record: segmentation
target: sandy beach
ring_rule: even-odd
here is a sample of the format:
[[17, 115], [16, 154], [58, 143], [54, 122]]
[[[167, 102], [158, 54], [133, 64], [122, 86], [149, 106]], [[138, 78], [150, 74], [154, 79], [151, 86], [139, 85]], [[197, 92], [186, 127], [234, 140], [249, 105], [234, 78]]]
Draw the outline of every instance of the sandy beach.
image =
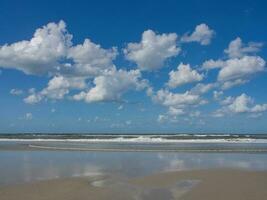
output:
[[222, 200], [263, 200], [267, 195], [266, 184], [267, 186], [267, 172], [258, 172], [254, 171], [217, 169], [218, 170], [198, 170], [160, 173], [148, 176], [122, 180], [111, 177], [97, 177], [101, 179], [89, 177], [82, 177], [48, 180], [30, 183], [16, 185], [4, 186], [0, 187], [0, 192], [1, 200], [15, 200], [19, 199], [24, 200], [50, 200], [54, 199], [61, 200], [75, 200], [90, 199], [94, 200], [117, 199], [170, 199], [193, 200], [215, 200], [213, 199]]
[[[112, 143], [100, 144], [80, 142], [36, 142], [31, 145], [20, 141], [9, 141], [0, 143], [0, 200], [83, 200], [87, 199], [94, 200], [176, 200], [263, 200], [267, 195], [267, 162], [265, 153], [256, 151], [263, 147], [266, 148], [265, 144], [239, 144], [231, 145], [227, 143], [218, 145], [216, 152], [200, 152], [195, 151], [185, 152], [179, 150], [184, 147], [179, 143], [170, 145], [140, 144], [123, 144]], [[214, 149], [214, 144], [186, 144], [188, 149]], [[76, 148], [97, 149], [93, 151], [88, 150], [76, 151]], [[37, 144], [47, 148], [32, 148]], [[239, 151], [247, 146], [248, 152]], [[150, 151], [136, 151], [142, 148]], [[115, 147], [119, 151], [112, 151]], [[225, 148], [231, 152], [224, 152]], [[172, 148], [176, 151], [168, 151]]]
[[267, 194], [266, 188], [267, 182], [267, 172], [257, 172], [237, 170], [230, 170], [222, 169], [220, 170], [200, 170], [192, 171], [176, 172], [164, 173], [151, 176], [134, 180], [133, 182], [136, 184], [147, 185], [151, 185], [161, 187], [173, 184], [180, 180], [199, 180], [199, 183], [181, 197], [180, 199], [187, 200], [198, 200], [202, 199], [209, 200], [215, 199], [220, 200], [233, 200], [264, 199]]

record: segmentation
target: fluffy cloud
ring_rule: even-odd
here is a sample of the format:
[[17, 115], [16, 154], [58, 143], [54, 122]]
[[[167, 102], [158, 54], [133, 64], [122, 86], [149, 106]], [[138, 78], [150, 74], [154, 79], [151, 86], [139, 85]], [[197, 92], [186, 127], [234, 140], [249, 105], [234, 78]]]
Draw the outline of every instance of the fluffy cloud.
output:
[[[199, 119], [199, 117], [201, 114], [201, 112], [199, 111], [186, 112], [182, 109], [178, 108], [170, 107], [167, 113], [165, 114], [159, 114], [157, 120], [160, 123], [177, 123], [182, 120], [189, 122], [191, 124], [197, 121], [194, 121], [194, 119]], [[204, 122], [200, 119], [201, 120], [196, 123], [200, 124], [198, 123], [203, 123]], [[179, 118], [180, 116], [184, 116], [184, 117], [183, 118]], [[187, 115], [188, 117], [185, 116], [187, 113]], [[188, 118], [189, 117], [191, 118]]]
[[241, 58], [235, 58], [229, 59], [225, 61], [220, 60], [216, 61], [212, 60], [205, 61], [202, 66], [205, 69], [221, 68], [218, 75], [218, 80], [221, 81], [227, 81], [239, 79], [245, 79], [254, 74], [261, 72], [265, 70], [265, 64], [266, 64], [265, 60], [258, 56], [245, 56]]
[[48, 82], [48, 86], [44, 89], [41, 91], [41, 95], [45, 96], [52, 99], [62, 99], [66, 93], [67, 94], [69, 91], [69, 89], [82, 89], [86, 87], [86, 85], [83, 78], [78, 78], [76, 77], [72, 78], [68, 78], [61, 76], [56, 76]]
[[70, 89], [84, 89], [86, 86], [85, 79], [83, 78], [76, 77], [72, 77], [54, 76], [48, 83], [47, 87], [42, 90], [39, 92], [34, 92], [24, 99], [25, 104], [26, 103], [33, 104], [37, 103], [43, 99], [45, 98], [52, 99], [57, 99], [55, 100], [63, 99], [66, 94], [68, 94]]
[[180, 108], [176, 108], [171, 106], [170, 108], [169, 106], [168, 114], [174, 116], [179, 116], [185, 114], [184, 110]]
[[30, 94], [28, 97], [24, 98], [24, 102], [28, 104], [35, 104], [41, 101], [43, 97], [39, 94], [37, 94], [33, 93], [35, 94]]
[[253, 98], [244, 93], [239, 96], [235, 97], [227, 97], [220, 103], [225, 106], [215, 112], [215, 114], [219, 116], [223, 116], [225, 114], [229, 114], [234, 113], [232, 114], [245, 113], [261, 113], [267, 111], [267, 104], [255, 104]]
[[58, 23], [50, 23], [36, 30], [32, 38], [33, 39], [20, 41], [9, 45], [7, 44], [0, 46], [0, 66], [4, 68], [13, 68], [22, 71], [27, 74], [42, 75], [40, 74], [65, 75], [76, 75], [77, 73], [86, 76], [94, 75], [100, 71], [107, 68], [112, 67], [112, 62], [115, 58], [117, 54], [116, 48], [104, 49], [99, 45], [92, 43], [89, 39], [85, 39], [83, 44], [75, 46], [72, 45], [72, 35], [67, 32], [65, 21], [61, 21]]
[[74, 63], [75, 63], [73, 72], [79, 75], [99, 75], [103, 70], [112, 68], [113, 66], [113, 62], [112, 62], [116, 57], [118, 53], [116, 48], [114, 47], [110, 49], [105, 49], [101, 48], [101, 46], [90, 41], [90, 39], [85, 39], [83, 44], [74, 46], [69, 49], [68, 53], [68, 57], [69, 59], [73, 59]]
[[59, 65], [59, 59], [63, 58], [67, 54], [66, 50], [71, 44], [72, 35], [68, 34], [66, 29], [66, 25], [62, 20], [58, 24], [54, 23], [50, 23], [43, 27], [36, 30], [32, 39], [28, 41], [26, 40], [18, 42], [8, 45], [7, 44], [0, 47], [0, 66], [6, 68], [14, 68], [22, 71], [27, 74], [40, 74], [45, 73], [49, 71], [55, 71], [57, 66]]
[[248, 82], [248, 80], [236, 79], [237, 80], [223, 82], [221, 86], [222, 91], [223, 90], [226, 90], [231, 88], [235, 86], [242, 85]]
[[215, 31], [214, 31], [207, 26], [207, 25], [203, 23], [201, 24], [196, 26], [196, 27], [193, 33], [189, 34], [188, 33], [184, 35], [181, 39], [182, 42], [198, 42], [202, 45], [206, 45], [210, 44], [212, 37], [214, 37], [215, 33]]
[[159, 115], [158, 120], [158, 122], [162, 122], [168, 120], [172, 121], [173, 122], [177, 122], [177, 117], [182, 115], [186, 115], [190, 117], [195, 117], [200, 115], [199, 111], [194, 112], [191, 108], [195, 109], [196, 107], [207, 103], [207, 101], [203, 99], [200, 95], [206, 92], [211, 89], [211, 84], [199, 84], [196, 88], [200, 88], [201, 91], [193, 90], [187, 91], [183, 93], [177, 93], [169, 92], [171, 91], [165, 89], [161, 89], [154, 93], [154, 92], [149, 93], [153, 101], [169, 109], [168, 110], [164, 115]]
[[265, 62], [261, 57], [257, 56], [245, 56], [241, 58], [228, 59], [230, 60], [225, 61], [224, 65], [220, 71], [218, 75], [218, 80], [221, 81], [226, 81], [238, 79], [248, 78], [248, 77], [257, 73], [265, 70]]
[[235, 98], [231, 96], [229, 96], [227, 97], [219, 102], [221, 103], [219, 104], [223, 105], [227, 105], [231, 104], [234, 100]]
[[118, 70], [114, 69], [114, 70], [109, 71], [103, 75], [99, 76], [97, 76], [94, 80], [94, 85], [96, 85], [89, 90], [90, 91], [84, 92], [84, 91], [78, 94], [74, 95], [74, 100], [84, 100], [89, 103], [93, 102], [104, 101], [115, 101], [120, 99], [123, 93], [124, 93], [129, 90], [133, 89], [134, 90], [139, 90], [143, 89], [147, 86], [147, 82], [145, 80], [141, 80], [141, 74], [139, 70], [132, 70], [128, 71], [122, 70]]
[[248, 112], [252, 109], [248, 107], [250, 103], [251, 105], [253, 102], [252, 98], [243, 93], [244, 94], [242, 94], [234, 99], [232, 103], [228, 105], [228, 107], [231, 112], [238, 113]]
[[251, 42], [247, 45], [243, 44], [241, 38], [237, 37], [235, 40], [231, 41], [227, 49], [224, 50], [225, 53], [231, 58], [240, 58], [250, 53], [255, 53], [259, 51], [263, 45], [262, 43]]
[[164, 66], [164, 61], [169, 58], [178, 55], [180, 51], [180, 49], [177, 45], [177, 36], [175, 33], [165, 34], [157, 34], [151, 30], [147, 30], [142, 34], [142, 38], [140, 42], [141, 43], [130, 43], [128, 44], [126, 49], [124, 49], [124, 53], [127, 59], [136, 63], [138, 67], [142, 70], [156, 70]]
[[184, 93], [173, 93], [167, 90], [164, 90], [162, 89], [158, 91], [157, 92], [156, 94], [152, 96], [152, 99], [156, 102], [164, 106], [171, 107], [171, 106], [177, 108], [182, 108], [188, 105], [196, 105], [201, 103], [202, 101], [202, 100], [199, 95], [191, 94], [188, 91]]
[[217, 60], [209, 59], [211, 60], [204, 61], [204, 63], [202, 65], [202, 69], [208, 70], [212, 69], [221, 68], [225, 65], [225, 61], [221, 60]]
[[199, 95], [204, 94], [208, 92], [212, 89], [216, 87], [218, 85], [215, 83], [209, 83], [207, 84], [199, 83], [195, 86], [189, 91], [191, 95], [192, 94]]
[[[48, 86], [39, 92], [31, 92], [29, 96], [23, 100], [27, 103], [33, 104], [45, 99], [61, 99], [73, 89], [84, 89], [86, 81], [114, 69], [113, 61], [116, 57], [118, 53], [116, 48], [104, 49], [99, 45], [94, 43], [89, 39], [85, 39], [83, 44], [81, 44], [74, 46], [72, 43], [72, 35], [67, 32], [65, 21], [61, 21], [58, 23], [50, 23], [36, 30], [31, 40], [20, 41], [9, 45], [7, 44], [0, 46], [0, 67], [7, 68], [13, 68], [22, 71], [27, 74], [40, 75], [48, 75], [54, 77], [48, 82]], [[18, 91], [12, 90], [12, 94], [18, 94]]]
[[182, 63], [177, 67], [177, 71], [172, 70], [169, 74], [169, 80], [167, 84], [170, 88], [174, 88], [181, 85], [193, 82], [201, 81], [203, 78], [203, 74], [199, 74], [196, 70], [191, 69], [190, 65], [188, 64], [186, 65]]
[[219, 70], [217, 79], [221, 84], [221, 89], [225, 90], [237, 85], [240, 85], [246, 83], [250, 80], [252, 76], [258, 73], [265, 71], [265, 67], [266, 63], [264, 59], [258, 56], [254, 55], [249, 55], [249, 54], [258, 52], [263, 43], [259, 43], [251, 42], [247, 45], [243, 44], [241, 38], [236, 38], [235, 40], [231, 41], [227, 49], [223, 50], [227, 54], [229, 58], [225, 60], [213, 60], [213, 59], [205, 61], [202, 65], [202, 69], [208, 70], [218, 68]]
[[240, 58], [231, 58], [225, 61], [220, 60], [216, 61], [212, 60], [205, 61], [202, 66], [205, 69], [209, 69], [220, 68], [217, 79], [221, 84], [222, 89], [225, 90], [237, 85], [240, 85], [248, 82], [251, 78], [254, 75], [265, 71], [265, 67], [266, 63], [265, 60], [258, 56], [244, 56]]

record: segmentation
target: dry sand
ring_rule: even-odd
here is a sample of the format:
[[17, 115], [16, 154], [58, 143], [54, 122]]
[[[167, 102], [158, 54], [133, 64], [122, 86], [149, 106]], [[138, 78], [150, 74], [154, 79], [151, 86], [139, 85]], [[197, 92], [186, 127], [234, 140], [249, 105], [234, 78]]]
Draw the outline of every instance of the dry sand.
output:
[[[0, 187], [0, 200], [82, 200], [88, 199], [93, 200], [109, 200], [113, 199], [117, 200], [144, 199], [154, 199], [152, 200], [162, 199], [166, 200], [170, 199], [193, 200], [262, 200], [267, 198], [267, 172], [258, 172], [235, 170], [223, 170], [205, 170], [187, 171], [160, 173], [154, 175], [121, 181], [123, 180], [109, 179], [106, 184], [102, 184], [101, 179], [97, 182], [88, 177], [59, 179], [53, 180], [48, 180], [32, 183]], [[190, 190], [185, 188], [183, 184], [190, 180], [194, 182], [194, 186], [190, 186]]]

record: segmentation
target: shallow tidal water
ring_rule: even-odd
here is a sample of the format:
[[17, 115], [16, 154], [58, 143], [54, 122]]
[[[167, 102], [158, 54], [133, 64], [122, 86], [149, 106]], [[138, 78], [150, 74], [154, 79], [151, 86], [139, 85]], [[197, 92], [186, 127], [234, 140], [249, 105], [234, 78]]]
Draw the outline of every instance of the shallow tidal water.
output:
[[[147, 152], [127, 152], [97, 151], [45, 150], [40, 149], [38, 150], [10, 150], [6, 150], [0, 150], [0, 185], [5, 185], [21, 183], [42, 180], [67, 177], [84, 176], [102, 176], [109, 175], [129, 178], [148, 175], [160, 172], [198, 169], [221, 168], [243, 169], [250, 170], [267, 170], [267, 153], [255, 153], [233, 152], [229, 153], [221, 152], [214, 153], [182, 152], [169, 152], [165, 151]], [[8, 145], [13, 145], [9, 143]]]

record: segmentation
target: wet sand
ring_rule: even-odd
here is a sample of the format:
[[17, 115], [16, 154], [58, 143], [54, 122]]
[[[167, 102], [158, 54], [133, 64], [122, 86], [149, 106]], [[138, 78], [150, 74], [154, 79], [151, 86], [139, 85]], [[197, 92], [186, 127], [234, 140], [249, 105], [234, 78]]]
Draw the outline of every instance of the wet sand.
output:
[[48, 180], [30, 183], [16, 185], [0, 186], [0, 194], [1, 200], [18, 200], [16, 199], [27, 200], [81, 200], [85, 199], [96, 200], [105, 200], [116, 199], [114, 200], [127, 199], [162, 199], [166, 200], [170, 199], [193, 200], [251, 200], [261, 200], [266, 198], [267, 194], [267, 171], [249, 171], [241, 170], [219, 169], [211, 170], [202, 170], [184, 171], [160, 173], [148, 176], [128, 179], [124, 179], [112, 177], [89, 177], [71, 178]]
[[218, 144], [214, 143], [206, 144], [208, 143], [186, 143], [185, 142], [186, 146], [182, 143], [163, 145], [159, 143], [146, 144], [116, 143], [104, 143], [70, 142], [60, 142], [56, 141], [48, 142], [24, 142], [8, 141], [10, 142], [0, 141], [0, 151], [74, 151], [97, 152], [174, 152], [203, 153], [267, 153], [267, 146], [265, 143], [261, 144], [253, 144], [253, 146], [250, 146], [245, 143], [241, 143], [237, 144], [233, 143]]
[[224, 170], [226, 169], [219, 170], [202, 170], [190, 171], [176, 172], [164, 173], [142, 178], [137, 179], [132, 181], [136, 184], [143, 185], [152, 185], [160, 187], [173, 184], [179, 180], [199, 180], [199, 183], [188, 192], [179, 199], [188, 200], [230, 200], [261, 200], [266, 198], [267, 194], [267, 172], [244, 171], [238, 170]]

